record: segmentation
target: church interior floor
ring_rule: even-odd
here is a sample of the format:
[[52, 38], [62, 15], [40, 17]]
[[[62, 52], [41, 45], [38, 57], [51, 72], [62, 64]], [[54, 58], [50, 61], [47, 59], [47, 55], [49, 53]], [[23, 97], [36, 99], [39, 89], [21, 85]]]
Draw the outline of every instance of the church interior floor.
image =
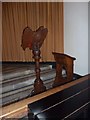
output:
[[[0, 103], [0, 105], [3, 104], [1, 105], [6, 105], [16, 101], [21, 100], [23, 99], [31, 96], [31, 91], [33, 90], [33, 86], [35, 78], [35, 64], [29, 63], [3, 63], [2, 66], [2, 81], [1, 79], [0, 83], [2, 86], [2, 97], [1, 95], [0, 99], [2, 99], [2, 103]], [[51, 67], [53, 66], [49, 64], [42, 64], [40, 65], [41, 73], [41, 78], [47, 89], [50, 89], [52, 85], [52, 83], [55, 77], [56, 73], [55, 74], [55, 69]]]

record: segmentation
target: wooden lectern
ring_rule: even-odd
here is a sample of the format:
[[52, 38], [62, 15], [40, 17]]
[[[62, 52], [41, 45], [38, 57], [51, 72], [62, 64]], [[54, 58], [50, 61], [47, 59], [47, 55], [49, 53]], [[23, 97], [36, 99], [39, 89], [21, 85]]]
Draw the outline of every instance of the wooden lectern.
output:
[[46, 88], [43, 84], [43, 82], [40, 77], [40, 68], [39, 61], [41, 57], [40, 56], [40, 52], [41, 54], [40, 49], [48, 32], [47, 28], [45, 28], [42, 26], [40, 26], [36, 31], [32, 31], [29, 27], [27, 27], [23, 30], [22, 39], [22, 44], [21, 45], [24, 51], [26, 48], [30, 48], [28, 49], [32, 50], [32, 52], [34, 56], [33, 57], [35, 60], [35, 65], [36, 79], [34, 83], [34, 89], [31, 94], [33, 95], [36, 94], [40, 93], [46, 90]]
[[75, 58], [65, 54], [53, 52], [54, 57], [56, 62], [56, 75], [55, 80], [53, 84], [53, 87], [58, 86], [65, 83], [70, 82], [72, 79], [73, 81], [73, 66]]

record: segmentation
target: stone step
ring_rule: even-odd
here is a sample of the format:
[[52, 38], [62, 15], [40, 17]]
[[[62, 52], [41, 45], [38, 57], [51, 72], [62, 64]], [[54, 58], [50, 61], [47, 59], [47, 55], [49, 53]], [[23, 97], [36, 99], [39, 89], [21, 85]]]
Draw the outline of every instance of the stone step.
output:
[[[31, 92], [34, 88], [34, 82], [36, 77], [35, 74], [35, 65], [33, 64], [3, 64], [2, 69], [2, 73], [1, 78], [2, 78], [0, 82], [0, 84], [2, 87], [2, 94], [0, 94], [0, 103], [1, 101], [0, 105], [4, 105], [9, 104], [18, 100], [24, 99], [25, 98], [29, 96], [31, 96]], [[40, 65], [41, 73], [41, 78], [47, 89], [48, 89], [52, 86], [51, 84], [55, 77], [55, 69], [52, 68], [52, 65], [42, 64]]]
[[[7, 80], [7, 81], [2, 83], [2, 94], [6, 92], [13, 91], [20, 88], [26, 87], [30, 85], [33, 85], [36, 77], [35, 74], [31, 76], [31, 73], [30, 75], [17, 77], [15, 78], [11, 78], [13, 79]], [[55, 78], [56, 72], [55, 74], [55, 69], [50, 69], [52, 70], [46, 70], [41, 73], [41, 80], [45, 81], [46, 80], [50, 79]]]
[[[2, 87], [2, 97], [1, 95], [0, 99], [2, 99], [2, 105], [10, 104], [11, 103], [25, 98], [31, 96], [31, 92], [33, 89], [34, 88], [33, 85], [35, 78], [35, 76], [29, 77], [28, 76], [24, 79], [27, 79], [25, 81], [21, 82], [18, 84], [8, 85], [4, 85], [6, 86]], [[43, 81], [44, 85], [45, 85], [47, 90], [51, 88], [52, 88], [52, 84], [55, 78], [55, 73], [56, 75], [55, 70], [56, 69], [51, 69], [53, 70], [49, 70], [45, 72], [45, 71], [41, 74], [41, 78]]]
[[[35, 70], [34, 72], [35, 66], [30, 64], [31, 65], [19, 65], [15, 64], [13, 67], [13, 65], [7, 66], [9, 65], [3, 66], [3, 71], [2, 69], [3, 75], [3, 80], [2, 78], [0, 86], [1, 84], [2, 86], [2, 94], [0, 96], [0, 103], [1, 107], [3, 105], [11, 104], [9, 103], [15, 102], [17, 101], [31, 96], [31, 92], [34, 88], [34, 84], [33, 86], [36, 77], [35, 76]], [[55, 69], [52, 68], [52, 65], [42, 65], [40, 66], [41, 70], [41, 78], [43, 81], [44, 85], [45, 85], [47, 90], [51, 88], [52, 88], [53, 81], [55, 80], [56, 73]], [[76, 76], [72, 77], [75, 79], [76, 79]]]
[[[29, 64], [31, 65], [25, 65], [27, 66], [23, 65], [9, 66], [10, 67], [6, 66], [7, 67], [3, 66], [2, 71], [2, 81], [0, 82], [4, 82], [4, 81], [9, 79], [18, 77], [22, 76], [26, 76], [30, 74], [35, 74], [35, 65], [33, 65]], [[52, 65], [40, 65], [41, 72], [45, 70], [51, 70], [52, 69]]]

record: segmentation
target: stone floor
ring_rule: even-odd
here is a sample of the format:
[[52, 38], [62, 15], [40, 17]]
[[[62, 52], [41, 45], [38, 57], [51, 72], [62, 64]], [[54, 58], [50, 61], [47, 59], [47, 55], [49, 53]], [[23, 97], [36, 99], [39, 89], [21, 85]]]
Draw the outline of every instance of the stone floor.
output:
[[[7, 64], [9, 63], [6, 63], [2, 64], [2, 80], [0, 82], [0, 86], [2, 86], [2, 94], [0, 96], [0, 107], [1, 105], [5, 105], [9, 104], [13, 102], [18, 102], [16, 101], [21, 100], [23, 99], [31, 96], [31, 91], [32, 91], [34, 87], [33, 85], [36, 77], [35, 76], [35, 64], [28, 63], [23, 64], [20, 63], [16, 64], [18, 63], [9, 64], [11, 63]], [[53, 65], [47, 64], [42, 64], [40, 65], [41, 73], [41, 78], [43, 82], [47, 89], [47, 90], [53, 87], [52, 86], [52, 85], [56, 75], [56, 71], [55, 70], [52, 66]], [[76, 78], [82, 77], [76, 74], [74, 74], [73, 77], [73, 79], [78, 79]]]
[[[35, 76], [35, 65], [33, 64], [12, 64], [8, 63], [10, 64], [3, 64], [2, 69], [2, 81], [0, 81], [0, 83], [2, 86], [2, 96], [0, 96], [0, 98], [2, 102], [1, 104], [0, 102], [0, 105], [6, 105], [17, 101], [31, 96], [31, 91], [32, 91], [34, 87], [33, 88], [34, 81], [36, 77]], [[52, 68], [52, 65], [45, 64], [41, 64], [43, 65], [40, 65], [41, 73], [41, 78], [43, 81], [47, 89], [51, 89], [50, 88], [52, 85], [52, 81], [54, 80], [56, 73], [55, 74], [55, 69]]]

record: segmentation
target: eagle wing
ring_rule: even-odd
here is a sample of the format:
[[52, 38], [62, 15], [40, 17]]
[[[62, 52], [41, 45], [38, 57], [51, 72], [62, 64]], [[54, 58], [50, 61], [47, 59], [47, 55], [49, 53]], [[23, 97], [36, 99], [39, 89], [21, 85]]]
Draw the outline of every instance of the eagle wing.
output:
[[23, 31], [22, 37], [22, 41], [21, 45], [24, 51], [28, 46], [31, 50], [32, 49], [32, 45], [33, 35], [33, 31], [28, 27], [26, 27]]

